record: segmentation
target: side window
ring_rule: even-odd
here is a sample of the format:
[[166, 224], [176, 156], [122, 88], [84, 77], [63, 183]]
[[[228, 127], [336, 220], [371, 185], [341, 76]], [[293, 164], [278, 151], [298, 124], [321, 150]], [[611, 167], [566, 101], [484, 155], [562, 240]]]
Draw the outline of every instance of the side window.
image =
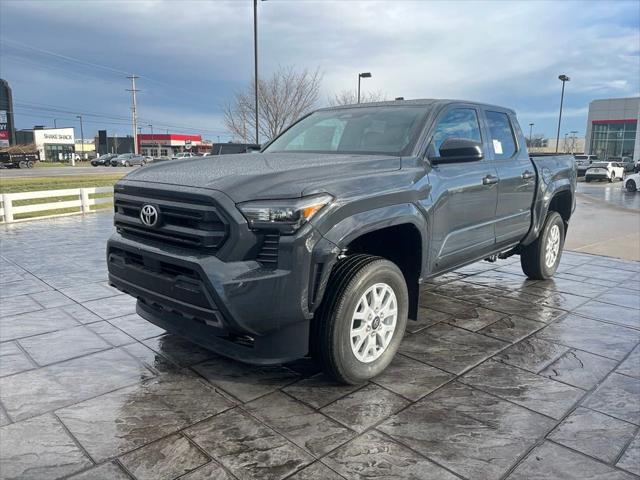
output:
[[472, 140], [480, 143], [482, 142], [478, 117], [475, 109], [465, 108], [452, 109], [448, 112], [439, 120], [434, 132], [431, 148], [430, 155], [438, 155], [440, 147], [445, 140], [449, 138], [456, 138]]
[[507, 114], [501, 112], [487, 111], [486, 114], [490, 136], [491, 143], [494, 153], [494, 159], [504, 159], [512, 157], [516, 152], [516, 143], [511, 123]]

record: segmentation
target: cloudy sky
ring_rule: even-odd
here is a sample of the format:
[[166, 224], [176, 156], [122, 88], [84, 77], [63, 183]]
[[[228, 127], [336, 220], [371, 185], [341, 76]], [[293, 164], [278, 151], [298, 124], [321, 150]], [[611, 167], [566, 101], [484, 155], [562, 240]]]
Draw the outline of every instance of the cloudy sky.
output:
[[[494, 103], [515, 108], [523, 126], [535, 122], [534, 133], [555, 136], [561, 84], [557, 77], [561, 73], [569, 75], [561, 135], [574, 129], [584, 135], [588, 103], [597, 98], [639, 96], [640, 85], [640, 2], [636, 1], [512, 1], [338, 1], [270, 0], [259, 3], [260, 72], [265, 76], [279, 65], [321, 70], [323, 76], [321, 105], [335, 92], [356, 87], [357, 72], [370, 71], [374, 77], [363, 80], [363, 89], [383, 92], [388, 98], [459, 98]], [[139, 114], [146, 132], [153, 123], [155, 131], [192, 132], [214, 140], [228, 138], [221, 120], [221, 105], [250, 80], [253, 72], [252, 1], [158, 0], [102, 1], [0, 0], [0, 76], [8, 80], [13, 88], [17, 127], [25, 129], [37, 124], [77, 125], [76, 114], [83, 114], [86, 137], [103, 127], [120, 135], [130, 133], [130, 97], [127, 73], [139, 74]]]

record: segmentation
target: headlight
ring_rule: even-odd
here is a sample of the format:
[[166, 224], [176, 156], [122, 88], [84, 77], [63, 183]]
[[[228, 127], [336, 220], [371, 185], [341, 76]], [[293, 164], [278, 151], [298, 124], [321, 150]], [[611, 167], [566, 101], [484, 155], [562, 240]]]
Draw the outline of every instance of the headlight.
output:
[[275, 229], [279, 230], [283, 233], [293, 233], [314, 216], [325, 206], [333, 200], [332, 196], [328, 194], [319, 194], [298, 199], [270, 200], [240, 203], [238, 207], [248, 221], [250, 228], [259, 229]]

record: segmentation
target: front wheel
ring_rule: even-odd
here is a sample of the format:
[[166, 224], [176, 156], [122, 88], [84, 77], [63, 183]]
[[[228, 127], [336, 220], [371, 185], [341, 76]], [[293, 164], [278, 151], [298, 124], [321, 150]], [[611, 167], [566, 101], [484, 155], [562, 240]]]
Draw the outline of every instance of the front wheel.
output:
[[532, 243], [522, 248], [520, 256], [522, 270], [530, 279], [539, 280], [545, 280], [553, 276], [559, 264], [563, 248], [565, 237], [564, 221], [558, 212], [550, 211], [547, 216], [543, 227], [537, 239]]
[[626, 188], [628, 192], [636, 192], [637, 188], [637, 186], [634, 180], [628, 180], [626, 183]]
[[340, 261], [332, 272], [322, 306], [315, 320], [312, 340], [312, 351], [319, 360], [327, 374], [344, 383], [357, 385], [363, 383], [383, 372], [396, 354], [405, 332], [408, 312], [408, 290], [403, 274], [395, 264], [382, 258], [368, 255], [354, 255]]

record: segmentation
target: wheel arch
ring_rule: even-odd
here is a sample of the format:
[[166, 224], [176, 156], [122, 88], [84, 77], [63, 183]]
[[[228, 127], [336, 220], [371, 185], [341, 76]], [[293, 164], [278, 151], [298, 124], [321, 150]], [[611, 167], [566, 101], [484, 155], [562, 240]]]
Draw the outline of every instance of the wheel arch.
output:
[[[381, 257], [391, 261], [399, 267], [405, 278], [409, 294], [409, 318], [417, 318], [419, 287], [426, 262], [426, 241], [427, 223], [425, 218], [415, 205], [411, 204], [389, 206], [356, 214], [341, 221], [323, 236], [336, 246], [340, 256], [364, 253]], [[319, 285], [314, 288], [317, 292], [314, 299], [314, 307], [320, 304], [332, 266], [322, 273], [325, 280], [319, 279]]]

